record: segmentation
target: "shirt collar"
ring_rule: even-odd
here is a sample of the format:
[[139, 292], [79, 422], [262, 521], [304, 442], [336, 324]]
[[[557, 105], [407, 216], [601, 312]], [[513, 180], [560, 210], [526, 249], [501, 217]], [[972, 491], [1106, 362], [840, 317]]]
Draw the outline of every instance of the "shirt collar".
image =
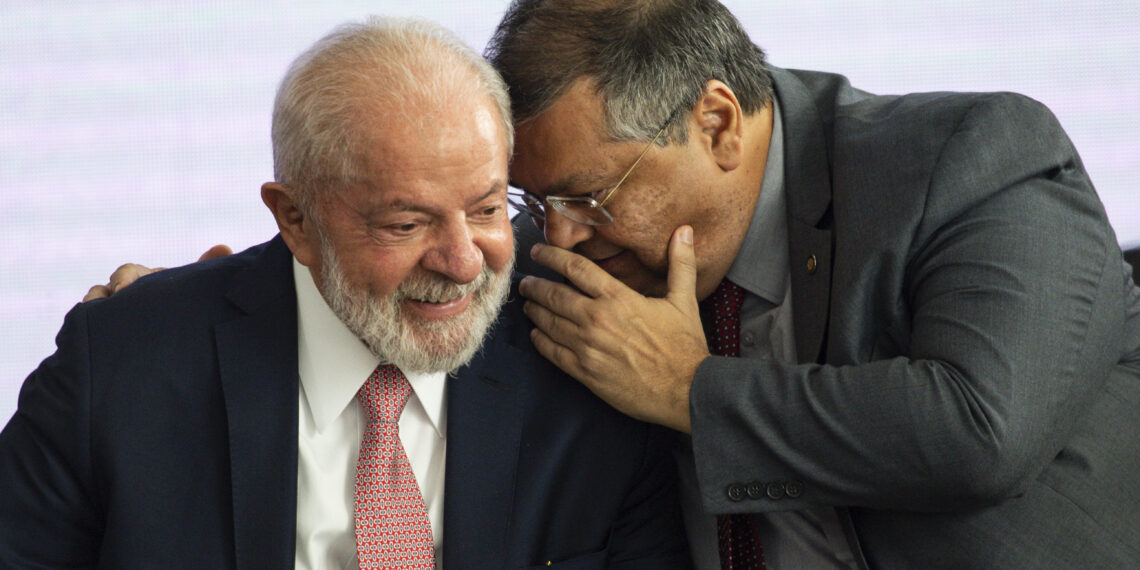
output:
[[[349, 330], [330, 308], [317, 288], [308, 269], [293, 258], [293, 271], [298, 307], [298, 364], [300, 380], [309, 404], [316, 429], [321, 431], [340, 415], [353, 400], [361, 387], [380, 361], [357, 336]], [[445, 402], [446, 372], [424, 374], [405, 374], [438, 435], [442, 438], [446, 436]]]
[[787, 286], [788, 264], [787, 219], [784, 172], [783, 134], [781, 114], [778, 103], [773, 97], [772, 104], [773, 124], [761, 189], [750, 225], [739, 251], [727, 275], [730, 280], [748, 291], [777, 305], [784, 301]]

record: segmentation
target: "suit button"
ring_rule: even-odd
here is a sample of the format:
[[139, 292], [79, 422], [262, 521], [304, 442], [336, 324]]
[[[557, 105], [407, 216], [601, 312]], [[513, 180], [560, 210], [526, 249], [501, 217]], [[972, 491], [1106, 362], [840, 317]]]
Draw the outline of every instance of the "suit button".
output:
[[760, 482], [753, 482], [748, 484], [746, 490], [748, 498], [754, 500], [762, 498], [765, 494], [764, 485]]
[[806, 269], [809, 275], [813, 275], [817, 270], [818, 262], [816, 255], [812, 254], [808, 258], [806, 262]]
[[787, 497], [795, 499], [801, 497], [803, 493], [804, 487], [803, 483], [800, 481], [789, 481], [784, 486]]
[[773, 500], [779, 500], [785, 497], [785, 490], [783, 484], [779, 482], [772, 482], [767, 484], [766, 489], [767, 497]]
[[726, 492], [729, 499], [735, 502], [743, 500], [747, 493], [745, 486], [738, 483], [734, 483], [727, 486]]

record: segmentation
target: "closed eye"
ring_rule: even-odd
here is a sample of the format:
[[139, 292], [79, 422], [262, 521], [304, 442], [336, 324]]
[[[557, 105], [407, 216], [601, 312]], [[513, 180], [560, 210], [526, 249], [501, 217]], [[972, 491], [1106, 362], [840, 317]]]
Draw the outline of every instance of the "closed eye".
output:
[[393, 223], [377, 227], [376, 230], [380, 236], [390, 239], [396, 238], [397, 239], [412, 237], [421, 231], [425, 224], [417, 221], [406, 221], [408, 222]]
[[500, 205], [494, 205], [492, 206], [487, 206], [483, 208], [479, 211], [478, 215], [485, 218], [490, 218], [494, 217], [500, 213], [504, 208]]

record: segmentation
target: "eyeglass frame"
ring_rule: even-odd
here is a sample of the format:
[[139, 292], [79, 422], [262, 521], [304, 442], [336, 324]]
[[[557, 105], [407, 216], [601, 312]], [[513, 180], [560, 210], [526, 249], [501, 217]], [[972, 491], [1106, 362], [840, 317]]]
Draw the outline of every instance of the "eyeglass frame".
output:
[[[528, 215], [535, 221], [547, 219], [544, 204], [549, 204], [562, 215], [575, 222], [593, 226], [613, 224], [614, 218], [603, 206], [614, 196], [644, 157], [670, 125], [680, 109], [674, 111], [615, 185], [605, 190], [606, 194], [600, 202], [590, 195], [572, 196], [547, 196], [541, 199], [523, 189], [516, 193], [508, 191], [508, 202], [518, 210]], [[599, 213], [603, 216], [602, 220], [589, 219], [565, 206], [569, 202], [583, 203], [588, 209]]]

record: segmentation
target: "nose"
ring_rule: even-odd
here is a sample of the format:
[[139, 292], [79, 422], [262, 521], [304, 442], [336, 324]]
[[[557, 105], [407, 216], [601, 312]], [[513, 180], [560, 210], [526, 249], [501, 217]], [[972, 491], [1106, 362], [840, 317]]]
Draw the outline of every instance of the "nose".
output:
[[547, 207], [545, 215], [545, 222], [544, 233], [547, 243], [569, 250], [593, 236], [595, 230], [593, 226], [574, 221], [561, 214], [555, 208]]
[[466, 224], [458, 223], [439, 229], [436, 245], [424, 255], [421, 264], [425, 269], [442, 275], [457, 283], [467, 283], [475, 280], [483, 269], [484, 261], [483, 251], [476, 242], [471, 230]]

